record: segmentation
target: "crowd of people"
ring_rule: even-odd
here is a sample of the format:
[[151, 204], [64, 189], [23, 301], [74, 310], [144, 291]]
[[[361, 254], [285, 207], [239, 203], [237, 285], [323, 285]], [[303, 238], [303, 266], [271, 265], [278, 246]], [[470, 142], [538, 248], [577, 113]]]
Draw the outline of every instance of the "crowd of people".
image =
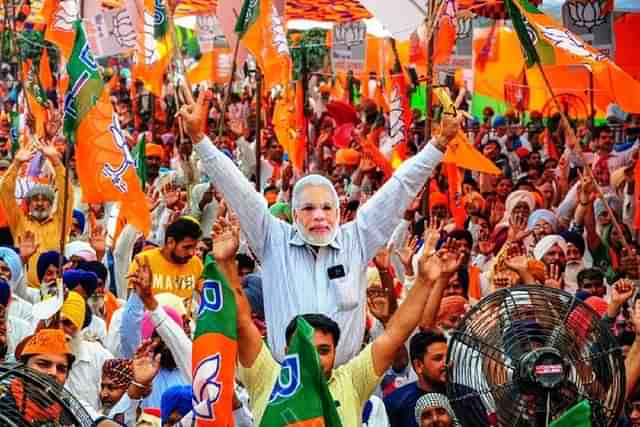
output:
[[[573, 294], [602, 317], [623, 350], [626, 368], [625, 408], [619, 426], [640, 426], [640, 338], [640, 306], [636, 307], [635, 280], [640, 279], [640, 260], [636, 222], [635, 166], [640, 139], [640, 115], [628, 115], [613, 126], [580, 121], [568, 123], [531, 112], [526, 119], [510, 111], [500, 116], [488, 107], [480, 120], [443, 114], [433, 122], [432, 138], [426, 139], [423, 113], [415, 110], [406, 143], [409, 156], [388, 176], [363, 144], [373, 141], [384, 152], [390, 116], [376, 101], [364, 98], [357, 104], [332, 98], [330, 81], [314, 76], [308, 88], [308, 140], [304, 171], [295, 170], [264, 111], [259, 139], [256, 130], [255, 81], [249, 76], [235, 87], [226, 106], [224, 88], [195, 88], [194, 100], [178, 104], [170, 86], [165, 97], [152, 97], [141, 84], [122, 78], [111, 86], [111, 97], [131, 151], [144, 142], [144, 189], [151, 209], [152, 231], [146, 236], [130, 224], [113, 226], [114, 204], [84, 204], [74, 165], [84, 160], [71, 154], [65, 169], [61, 103], [52, 95], [44, 137], [11, 150], [8, 112], [20, 109], [19, 98], [6, 97], [0, 124], [0, 244], [0, 361], [20, 363], [47, 376], [74, 396], [99, 425], [173, 426], [192, 413], [192, 340], [200, 299], [205, 259], [212, 258], [236, 292], [238, 360], [232, 413], [237, 426], [259, 426], [300, 315], [314, 328], [314, 340], [322, 370], [343, 426], [438, 427], [497, 425], [489, 407], [486, 419], [472, 419], [447, 399], [447, 345], [469, 308], [499, 289], [527, 284], [554, 288]], [[456, 222], [442, 158], [460, 132], [502, 172], [498, 176], [462, 169], [461, 202], [466, 215], [463, 226]], [[346, 110], [353, 111], [354, 129], [348, 136], [335, 134]]]

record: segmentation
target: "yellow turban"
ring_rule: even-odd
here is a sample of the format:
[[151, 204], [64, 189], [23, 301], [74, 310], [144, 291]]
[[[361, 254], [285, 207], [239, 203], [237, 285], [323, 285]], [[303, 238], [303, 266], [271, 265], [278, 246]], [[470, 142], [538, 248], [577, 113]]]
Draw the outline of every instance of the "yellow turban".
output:
[[82, 329], [84, 323], [86, 311], [86, 304], [83, 297], [75, 291], [70, 291], [68, 295], [62, 306], [61, 313], [68, 319], [80, 330]]

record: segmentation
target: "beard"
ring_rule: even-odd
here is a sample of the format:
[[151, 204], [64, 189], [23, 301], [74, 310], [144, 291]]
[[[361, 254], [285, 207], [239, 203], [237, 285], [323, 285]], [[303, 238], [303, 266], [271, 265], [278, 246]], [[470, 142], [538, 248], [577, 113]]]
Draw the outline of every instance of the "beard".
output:
[[30, 216], [34, 219], [38, 221], [43, 221], [49, 218], [51, 210], [49, 209], [32, 209], [30, 212]]
[[187, 264], [192, 257], [181, 257], [175, 254], [175, 252], [171, 252], [170, 256], [171, 256], [172, 261], [177, 264]]
[[570, 292], [578, 289], [577, 281], [577, 277], [578, 273], [584, 269], [584, 263], [582, 259], [578, 261], [568, 261], [566, 264], [564, 274], [565, 289]]
[[111, 410], [115, 405], [115, 402], [113, 402], [105, 400], [101, 400], [101, 413], [104, 415], [108, 415]]
[[311, 246], [315, 246], [319, 247], [328, 246], [330, 242], [334, 239], [336, 235], [338, 230], [338, 226], [333, 226], [330, 232], [323, 235], [313, 235], [307, 232], [303, 224], [299, 221], [295, 221], [294, 224], [295, 228], [300, 235], [303, 241]]

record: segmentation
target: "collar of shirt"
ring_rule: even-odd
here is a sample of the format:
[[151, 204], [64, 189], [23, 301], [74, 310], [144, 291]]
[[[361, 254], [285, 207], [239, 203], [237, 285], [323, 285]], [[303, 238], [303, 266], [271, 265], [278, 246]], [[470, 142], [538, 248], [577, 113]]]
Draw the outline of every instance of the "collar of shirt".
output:
[[[290, 245], [299, 246], [304, 246], [307, 244], [301, 237], [297, 230], [292, 226], [292, 234], [288, 242]], [[338, 241], [338, 236], [341, 234], [339, 229], [338, 232], [329, 244], [329, 246], [337, 250], [341, 250], [341, 246]]]

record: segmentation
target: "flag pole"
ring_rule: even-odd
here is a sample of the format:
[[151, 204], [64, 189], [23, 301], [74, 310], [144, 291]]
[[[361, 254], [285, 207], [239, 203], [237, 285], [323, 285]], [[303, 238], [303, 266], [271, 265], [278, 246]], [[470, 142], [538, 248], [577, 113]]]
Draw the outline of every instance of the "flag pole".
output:
[[561, 121], [565, 130], [569, 135], [569, 139], [574, 142], [575, 152], [579, 157], [584, 166], [585, 171], [592, 179], [597, 193], [613, 223], [613, 226], [621, 237], [623, 245], [628, 254], [633, 254], [632, 249], [627, 240], [620, 225], [601, 188], [595, 179], [591, 166], [586, 160], [581, 149], [580, 144], [570, 123], [560, 104], [540, 61], [536, 61], [536, 65], [543, 79], [545, 85], [561, 117]]
[[260, 67], [256, 65], [256, 126], [255, 149], [256, 171], [256, 189], [258, 193], [261, 193], [261, 146], [262, 122], [261, 118], [262, 114], [262, 77]]

